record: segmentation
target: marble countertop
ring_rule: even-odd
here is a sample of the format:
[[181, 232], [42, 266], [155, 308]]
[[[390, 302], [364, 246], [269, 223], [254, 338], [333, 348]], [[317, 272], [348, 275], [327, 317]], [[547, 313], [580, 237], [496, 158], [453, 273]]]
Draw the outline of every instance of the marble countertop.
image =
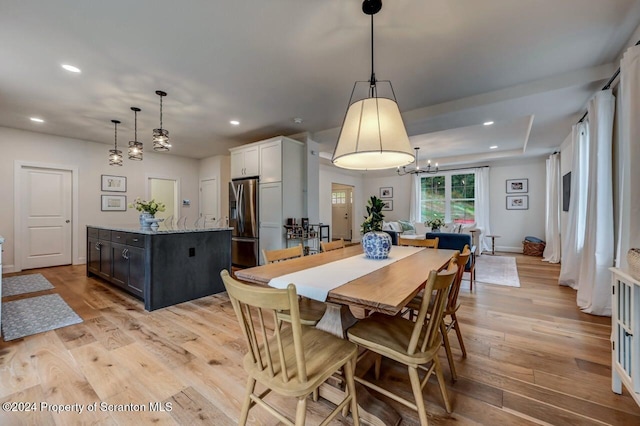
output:
[[230, 231], [234, 228], [227, 227], [221, 228], [202, 228], [170, 229], [162, 224], [155, 230], [148, 227], [142, 227], [138, 224], [133, 225], [87, 225], [87, 227], [115, 231], [129, 232], [148, 235], [169, 234], [203, 232]]

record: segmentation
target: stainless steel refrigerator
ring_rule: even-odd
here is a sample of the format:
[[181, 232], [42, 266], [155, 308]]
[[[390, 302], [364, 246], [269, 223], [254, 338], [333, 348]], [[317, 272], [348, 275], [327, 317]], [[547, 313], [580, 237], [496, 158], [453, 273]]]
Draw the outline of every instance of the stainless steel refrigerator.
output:
[[233, 228], [232, 235], [232, 264], [235, 266], [248, 267], [257, 266], [259, 263], [259, 235], [258, 204], [258, 178], [249, 178], [247, 179], [235, 179], [230, 182], [229, 187], [229, 226]]

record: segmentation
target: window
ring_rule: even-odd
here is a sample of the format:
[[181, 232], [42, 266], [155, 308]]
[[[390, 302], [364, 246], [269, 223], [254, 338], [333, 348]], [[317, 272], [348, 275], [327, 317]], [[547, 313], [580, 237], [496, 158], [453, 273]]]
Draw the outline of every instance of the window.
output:
[[420, 182], [420, 220], [423, 222], [436, 218], [442, 219], [448, 223], [452, 222], [459, 223], [471, 223], [475, 222], [475, 173], [455, 174], [442, 174], [435, 176], [421, 177]]
[[345, 204], [346, 202], [346, 191], [339, 191], [335, 192], [332, 192], [332, 204]]

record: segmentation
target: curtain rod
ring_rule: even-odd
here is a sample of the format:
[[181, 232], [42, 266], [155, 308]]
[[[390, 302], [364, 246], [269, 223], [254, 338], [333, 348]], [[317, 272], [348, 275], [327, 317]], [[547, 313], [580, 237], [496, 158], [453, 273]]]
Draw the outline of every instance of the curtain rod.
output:
[[[619, 66], [612, 76], [601, 90], [603, 91], [609, 89], [611, 85], [619, 75], [621, 70]], [[584, 114], [576, 124], [583, 122], [586, 117], [587, 117], [588, 113], [588, 111], [584, 113]], [[634, 45], [636, 46], [640, 45], [640, 40]]]
[[461, 170], [465, 170], [481, 168], [488, 168], [491, 166], [486, 165], [484, 166], [473, 167], [457, 168], [443, 170], [439, 170], [439, 172], [457, 171]]

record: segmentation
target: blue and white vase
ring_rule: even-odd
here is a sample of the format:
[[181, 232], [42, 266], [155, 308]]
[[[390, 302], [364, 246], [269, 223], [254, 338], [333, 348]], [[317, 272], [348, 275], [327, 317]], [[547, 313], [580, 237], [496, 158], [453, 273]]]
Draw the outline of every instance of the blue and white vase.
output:
[[392, 246], [392, 240], [390, 235], [381, 231], [372, 231], [364, 234], [362, 240], [363, 251], [364, 251], [366, 257], [372, 259], [386, 259]]
[[146, 221], [148, 220], [146, 219], [153, 219], [154, 217], [154, 215], [150, 213], [146, 212], [142, 212], [139, 217], [140, 225], [142, 227], [146, 227], [150, 226], [150, 223]]

